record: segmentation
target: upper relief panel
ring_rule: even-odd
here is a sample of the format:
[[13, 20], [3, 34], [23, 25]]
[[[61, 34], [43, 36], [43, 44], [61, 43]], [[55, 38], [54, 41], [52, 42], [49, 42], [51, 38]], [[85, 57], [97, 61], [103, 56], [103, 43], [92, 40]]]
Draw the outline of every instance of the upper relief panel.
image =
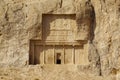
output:
[[43, 35], [42, 39], [45, 41], [60, 42], [64, 41], [65, 43], [65, 41], [69, 42], [73, 42], [75, 38], [75, 29], [77, 28], [76, 25], [75, 14], [66, 14], [68, 15], [64, 14], [43, 14], [42, 25]]

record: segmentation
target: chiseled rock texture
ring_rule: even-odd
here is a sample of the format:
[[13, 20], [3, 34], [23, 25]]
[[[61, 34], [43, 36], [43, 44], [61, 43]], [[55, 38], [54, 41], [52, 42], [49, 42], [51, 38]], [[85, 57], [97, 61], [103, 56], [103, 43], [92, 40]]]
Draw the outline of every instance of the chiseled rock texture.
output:
[[[104, 76], [116, 73], [120, 68], [120, 17], [120, 0], [0, 0], [0, 66], [3, 67], [9, 67], [13, 66], [17, 67], [24, 66], [28, 64], [29, 50], [29, 40], [32, 39], [41, 39], [42, 31], [41, 32], [42, 20], [42, 15], [43, 13], [50, 14], [76, 14], [76, 19], [77, 23], [82, 23], [78, 25], [85, 25], [89, 26], [86, 30], [90, 31], [89, 48], [89, 56], [88, 56], [90, 63], [87, 67], [86, 65], [85, 71], [89, 71], [89, 73], [93, 73], [96, 75], [100, 75]], [[84, 4], [88, 3], [88, 5], [87, 6]], [[89, 15], [86, 14], [87, 11]], [[75, 74], [73, 73], [68, 73], [71, 74]], [[56, 79], [52, 79], [50, 80], [54, 80]], [[93, 80], [92, 77], [91, 80]], [[19, 79], [14, 79], [17, 80]]]
[[66, 65], [68, 66], [62, 65], [61, 66], [57, 65], [53, 66], [49, 65], [41, 65], [43, 66], [38, 65], [36, 66], [27, 66], [19, 68], [18, 67], [16, 68], [1, 68], [0, 71], [3, 73], [0, 73], [0, 80], [117, 80], [118, 78], [112, 75], [110, 77], [106, 77], [96, 76], [90, 74], [84, 73], [80, 71], [79, 70], [78, 66], [74, 65]]

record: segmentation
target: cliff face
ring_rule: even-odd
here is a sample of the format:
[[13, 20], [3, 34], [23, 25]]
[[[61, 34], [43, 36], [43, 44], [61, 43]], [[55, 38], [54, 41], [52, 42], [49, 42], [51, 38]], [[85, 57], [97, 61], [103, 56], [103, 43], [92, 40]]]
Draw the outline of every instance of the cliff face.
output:
[[101, 70], [103, 75], [107, 74], [113, 69], [111, 68], [116, 68], [117, 70], [120, 66], [120, 33], [119, 35], [120, 29], [120, 1], [118, 0], [111, 0], [107, 1], [103, 0], [96, 1], [92, 0], [93, 5], [95, 9], [96, 21], [95, 29], [94, 34], [94, 39], [92, 45], [94, 45], [94, 49], [96, 49], [96, 53], [98, 53], [100, 58]]
[[[77, 24], [78, 22], [80, 26], [83, 22], [83, 24], [87, 24], [87, 31], [90, 31], [90, 34], [86, 34], [89, 35], [89, 54], [88, 59], [89, 57], [90, 64], [88, 69], [91, 69], [96, 74], [105, 75], [110, 73], [114, 69], [120, 69], [120, 33], [119, 35], [120, 29], [120, 1], [118, 0], [90, 0], [83, 1], [81, 0], [50, 0], [52, 1], [46, 0], [0, 0], [0, 66], [23, 66], [27, 64], [29, 55], [29, 40], [34, 38], [35, 39], [41, 39], [42, 27], [41, 29], [42, 23], [42, 15], [43, 13], [54, 14], [76, 14]], [[85, 16], [85, 12], [88, 12], [88, 16], [87, 13]], [[88, 3], [88, 5], [87, 6], [84, 4]], [[80, 16], [84, 14], [84, 17]], [[82, 18], [82, 21], [78, 21], [81, 20]], [[79, 29], [78, 32], [80, 31]]]

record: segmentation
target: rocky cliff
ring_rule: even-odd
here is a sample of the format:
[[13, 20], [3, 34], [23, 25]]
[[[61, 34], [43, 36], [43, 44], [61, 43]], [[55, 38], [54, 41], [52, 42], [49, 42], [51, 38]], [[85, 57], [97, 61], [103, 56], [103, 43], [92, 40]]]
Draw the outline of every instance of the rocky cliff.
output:
[[[104, 76], [109, 74], [114, 70], [119, 70], [120, 68], [120, 33], [119, 35], [120, 29], [120, 1], [118, 0], [85, 0], [87, 1], [79, 0], [50, 0], [52, 1], [46, 0], [0, 0], [0, 65], [1, 67], [6, 66], [6, 67], [15, 66], [24, 66], [28, 64], [29, 50], [29, 40], [34, 38], [35, 39], [41, 39], [42, 31], [42, 14], [76, 14], [76, 20], [79, 25], [84, 24], [88, 26], [86, 31], [90, 31], [90, 34], [86, 33], [85, 35], [89, 35], [89, 54], [88, 58], [90, 62], [90, 65], [88, 65], [87, 69], [97, 75], [102, 75]], [[77, 28], [80, 29], [82, 28]], [[79, 29], [78, 32], [80, 31]]]

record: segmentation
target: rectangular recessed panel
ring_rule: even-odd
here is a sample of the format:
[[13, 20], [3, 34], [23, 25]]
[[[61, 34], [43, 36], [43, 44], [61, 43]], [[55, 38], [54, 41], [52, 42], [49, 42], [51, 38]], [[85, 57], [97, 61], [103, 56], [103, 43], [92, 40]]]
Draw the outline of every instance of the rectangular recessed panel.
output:
[[73, 47], [71, 46], [66, 46], [64, 47], [65, 53], [65, 64], [72, 64], [73, 62]]
[[61, 64], [73, 64], [75, 61], [75, 64], [80, 64], [84, 63], [84, 57], [83, 48], [80, 46], [74, 46], [76, 47], [70, 46], [49, 46], [45, 45], [47, 46], [41, 46], [43, 45], [39, 46], [40, 45], [34, 47], [34, 64], [45, 64], [43, 63], [48, 64], [56, 64], [57, 58], [57, 54], [60, 54], [61, 55], [60, 60], [61, 58]]
[[44, 48], [45, 54], [45, 63], [48, 64], [54, 64], [54, 50], [53, 46], [45, 46], [45, 50]]
[[[74, 36], [76, 35], [74, 35], [76, 27], [75, 15], [74, 14], [68, 15], [62, 14], [64, 15], [50, 14], [44, 14], [43, 16], [43, 20], [42, 24], [43, 28], [43, 40], [46, 41], [60, 41], [58, 42], [63, 41], [71, 41], [69, 40], [74, 41]], [[70, 35], [72, 38], [69, 38]]]
[[35, 46], [34, 53], [34, 63], [37, 64], [43, 64], [44, 62], [44, 53], [43, 46]]
[[32, 58], [30, 58], [32, 62], [30, 63], [35, 64], [81, 64], [81, 65], [85, 64], [86, 60], [85, 58], [86, 58], [85, 52], [83, 46], [75, 45], [76, 46], [70, 45], [41, 45], [31, 44], [31, 55], [30, 57]]

